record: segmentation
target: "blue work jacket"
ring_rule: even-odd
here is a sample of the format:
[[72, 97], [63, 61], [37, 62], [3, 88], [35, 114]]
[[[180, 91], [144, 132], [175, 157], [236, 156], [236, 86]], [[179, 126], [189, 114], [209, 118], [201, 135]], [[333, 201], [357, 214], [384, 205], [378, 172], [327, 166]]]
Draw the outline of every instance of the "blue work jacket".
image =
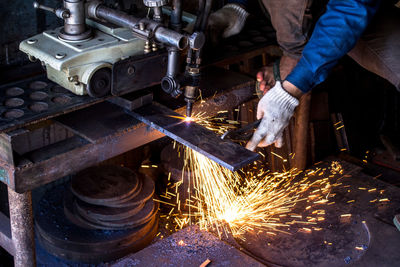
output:
[[[338, 60], [350, 51], [355, 45], [379, 7], [380, 0], [330, 0], [327, 5], [326, 11], [319, 19], [316, 24], [310, 39], [303, 50], [301, 59], [297, 65], [286, 79], [299, 88], [302, 92], [307, 92], [320, 83], [324, 81], [333, 67], [337, 64]], [[242, 0], [231, 0], [230, 3], [237, 3], [246, 6], [248, 1]]]

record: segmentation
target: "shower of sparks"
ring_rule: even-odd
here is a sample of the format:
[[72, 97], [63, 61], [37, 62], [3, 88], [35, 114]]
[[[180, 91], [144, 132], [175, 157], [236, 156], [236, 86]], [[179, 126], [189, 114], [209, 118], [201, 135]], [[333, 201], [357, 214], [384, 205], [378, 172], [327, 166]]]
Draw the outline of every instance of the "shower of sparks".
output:
[[219, 236], [230, 233], [235, 237], [241, 238], [246, 231], [286, 232], [291, 225], [301, 225], [304, 232], [308, 233], [312, 231], [311, 227], [324, 220], [325, 211], [321, 209], [314, 213], [310, 210], [309, 212], [296, 213], [296, 205], [300, 202], [308, 203], [318, 208], [328, 202], [327, 198], [331, 189], [329, 179], [324, 177], [327, 173], [337, 172], [340, 167], [336, 162], [329, 170], [323, 169], [310, 171], [310, 175], [315, 174], [323, 177], [322, 179], [312, 179], [307, 175], [303, 176], [295, 169], [281, 173], [270, 173], [258, 168], [244, 172], [232, 172], [224, 168], [200, 154], [188, 148], [185, 148], [185, 168], [193, 175], [193, 182], [194, 194], [188, 202], [190, 210], [188, 214], [189, 218], [197, 222], [202, 229], [211, 229], [217, 232]]
[[[331, 191], [333, 187], [338, 186], [346, 187], [338, 180], [349, 176], [343, 174], [343, 169], [340, 163], [333, 161], [330, 167], [318, 167], [318, 162], [312, 170], [301, 171], [293, 169], [280, 173], [271, 173], [259, 162], [243, 170], [232, 172], [188, 147], [178, 146], [174, 143], [174, 147], [179, 155], [183, 157], [184, 163], [181, 182], [170, 183], [170, 174], [168, 178], [168, 186], [165, 192], [161, 196], [170, 207], [170, 211], [160, 217], [173, 220], [176, 229], [180, 229], [189, 224], [198, 224], [201, 229], [210, 230], [218, 233], [219, 237], [232, 235], [236, 238], [244, 239], [244, 234], [249, 231], [262, 232], [271, 235], [278, 233], [290, 233], [291, 227], [296, 227], [297, 231], [307, 234], [323, 229], [317, 225], [325, 220], [324, 204], [328, 206], [335, 203], [328, 198], [335, 196]], [[199, 113], [192, 116], [189, 123], [195, 122], [219, 134], [235, 128], [238, 122], [233, 123], [223, 118], [208, 117], [203, 113]], [[180, 198], [178, 189], [185, 182], [187, 199]], [[359, 188], [373, 193], [376, 189]], [[383, 198], [374, 201], [386, 202], [390, 200]], [[188, 117], [176, 117], [188, 122]], [[341, 218], [351, 216], [351, 214], [343, 214]]]

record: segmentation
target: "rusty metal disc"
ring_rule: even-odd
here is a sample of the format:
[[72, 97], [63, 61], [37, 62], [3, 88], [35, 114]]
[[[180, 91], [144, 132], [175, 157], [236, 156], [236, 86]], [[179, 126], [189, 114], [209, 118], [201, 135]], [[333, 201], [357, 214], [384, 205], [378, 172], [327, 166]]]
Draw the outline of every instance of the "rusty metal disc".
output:
[[141, 203], [135, 206], [119, 208], [115, 208], [90, 204], [82, 201], [78, 199], [74, 199], [74, 204], [78, 212], [82, 217], [87, 218], [91, 218], [94, 220], [105, 220], [109, 221], [125, 219], [132, 216], [136, 214], [144, 207], [144, 203]]
[[101, 166], [97, 166], [86, 169], [80, 172], [73, 177], [71, 181], [71, 189], [75, 196], [88, 203], [99, 205], [104, 205], [109, 202], [120, 200], [138, 193], [139, 181], [139, 177], [134, 172], [127, 168], [113, 165], [103, 165]]
[[154, 182], [151, 180], [153, 179], [145, 178], [143, 176], [142, 180], [143, 184], [142, 189], [140, 193], [131, 197], [120, 200], [122, 201], [117, 202], [113, 202], [107, 203], [108, 208], [109, 207], [115, 207], [119, 208], [136, 206], [137, 205], [143, 203], [152, 198], [155, 191], [155, 187]]
[[137, 227], [147, 223], [154, 217], [158, 210], [159, 204], [153, 200], [149, 200], [141, 211], [133, 216], [122, 220], [114, 221], [97, 220], [93, 220], [93, 218], [86, 218], [82, 216], [74, 209], [74, 214], [79, 220], [87, 225], [87, 227], [92, 227], [93, 229], [110, 230], [120, 230], [124, 229]]
[[42, 236], [40, 231], [36, 235], [41, 246], [43, 246], [46, 251], [57, 257], [69, 260], [87, 263], [92, 263], [94, 264], [103, 262], [112, 261], [123, 257], [128, 254], [133, 253], [142, 249], [149, 245], [157, 233], [158, 231], [158, 221], [156, 218], [149, 230], [134, 241], [126, 240], [123, 245], [118, 248], [112, 249], [108, 249], [104, 247], [99, 250], [94, 252], [87, 249], [91, 246], [87, 246], [79, 250], [71, 250], [63, 246], [58, 246], [50, 242]]
[[116, 259], [145, 246], [149, 243], [156, 233], [158, 224], [157, 220], [157, 216], [153, 216], [150, 221], [138, 227], [115, 231], [111, 230], [91, 230], [82, 228], [69, 221], [64, 214], [63, 201], [63, 193], [68, 190], [68, 186], [61, 185], [47, 192], [40, 201], [35, 216], [36, 221], [37, 235], [42, 245], [53, 255], [71, 260], [77, 260], [87, 262], [96, 262]]

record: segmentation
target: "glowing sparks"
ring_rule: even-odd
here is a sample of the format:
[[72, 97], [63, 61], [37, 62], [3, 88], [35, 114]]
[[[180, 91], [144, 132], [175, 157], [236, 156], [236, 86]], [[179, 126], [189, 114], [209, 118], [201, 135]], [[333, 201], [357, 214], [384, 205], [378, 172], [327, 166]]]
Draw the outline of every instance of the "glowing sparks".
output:
[[[182, 180], [173, 184], [169, 183], [167, 190], [160, 196], [167, 201], [155, 200], [171, 206], [166, 218], [171, 218], [178, 229], [190, 224], [198, 224], [202, 229], [215, 231], [219, 236], [232, 234], [234, 237], [243, 239], [246, 232], [253, 231], [274, 235], [278, 232], [288, 234], [291, 227], [296, 227], [297, 231], [308, 234], [313, 232], [323, 230], [317, 224], [325, 221], [325, 214], [324, 205], [332, 205], [336, 203], [328, 199], [336, 195], [331, 192], [332, 187], [337, 186], [348, 187], [334, 179], [337, 174], [343, 178], [351, 176], [343, 175], [344, 171], [340, 163], [335, 161], [328, 167], [319, 167], [317, 163], [314, 168], [303, 172], [295, 169], [288, 170], [282, 173], [270, 173], [266, 167], [258, 164], [237, 172], [231, 172], [204, 156], [186, 147], [176, 145], [177, 153], [183, 156], [184, 163]], [[197, 123], [208, 129], [220, 134], [236, 128], [237, 122], [218, 117], [208, 117], [203, 113], [197, 113], [190, 117], [176, 117], [185, 122], [192, 122]], [[183, 176], [190, 173], [191, 177], [186, 182], [185, 198], [180, 198], [178, 188], [184, 181]], [[378, 190], [359, 187], [358, 189], [371, 193]], [[272, 155], [285, 161], [286, 159], [280, 155], [272, 152]], [[352, 214], [341, 214], [340, 218], [351, 218]], [[380, 198], [378, 202], [386, 202], [390, 199]], [[349, 200], [348, 205], [356, 201]], [[174, 204], [170, 204], [173, 200], [177, 200]], [[168, 177], [169, 182], [171, 174], [169, 172]], [[294, 154], [288, 156], [294, 158]], [[224, 110], [221, 114], [226, 114]]]
[[[305, 173], [292, 169], [283, 173], [271, 173], [259, 167], [246, 171], [232, 172], [224, 168], [200, 154], [188, 148], [184, 148], [184, 171], [192, 174], [191, 185], [187, 187], [194, 190], [188, 190], [189, 198], [185, 200], [184, 206], [187, 211], [180, 218], [175, 220], [179, 226], [196, 223], [203, 229], [215, 231], [219, 236], [232, 234], [234, 237], [243, 238], [243, 234], [249, 231], [281, 232], [286, 233], [288, 228], [298, 225], [300, 231], [307, 233], [322, 230], [317, 227], [302, 227], [324, 221], [325, 209], [312, 210], [315, 205], [323, 205], [328, 202], [327, 198], [332, 187], [327, 178], [319, 178], [323, 176], [327, 176], [333, 173], [342, 173], [341, 165], [334, 161], [331, 167], [324, 170], [318, 169]], [[312, 193], [312, 206], [308, 205], [303, 211], [311, 216], [302, 215], [293, 212], [299, 202], [308, 202]], [[308, 175], [314, 175], [312, 180]], [[177, 199], [177, 204], [181, 201]]]

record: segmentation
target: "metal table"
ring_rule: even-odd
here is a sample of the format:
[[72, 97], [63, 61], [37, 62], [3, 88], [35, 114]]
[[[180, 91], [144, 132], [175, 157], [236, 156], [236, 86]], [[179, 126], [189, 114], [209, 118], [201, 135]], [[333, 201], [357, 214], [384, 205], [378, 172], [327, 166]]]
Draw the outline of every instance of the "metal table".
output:
[[[3, 127], [0, 136], [0, 180], [8, 186], [10, 218], [0, 213], [0, 243], [2, 247], [14, 256], [15, 266], [35, 266], [35, 256], [34, 233], [31, 190], [136, 148], [164, 136], [163, 134], [146, 126], [126, 113], [125, 108], [115, 104], [115, 98], [110, 101], [87, 99], [80, 99], [78, 104], [68, 108], [60, 108], [51, 114], [47, 111], [37, 114], [32, 118], [15, 119]], [[203, 102], [194, 104], [194, 112], [202, 111], [211, 115], [222, 109], [233, 109], [242, 103], [253, 98], [254, 80], [244, 75], [225, 70], [218, 69], [210, 71], [206, 82], [203, 87], [208, 88], [210, 99], [203, 94]], [[180, 114], [184, 114], [185, 109], [179, 101], [169, 101], [170, 107]], [[49, 90], [56, 86], [40, 77], [40, 80], [47, 82]], [[119, 98], [119, 102], [129, 103], [129, 99]], [[14, 84], [13, 87], [22, 87], [26, 80], [19, 84]], [[217, 87], [217, 94], [213, 95]]]

